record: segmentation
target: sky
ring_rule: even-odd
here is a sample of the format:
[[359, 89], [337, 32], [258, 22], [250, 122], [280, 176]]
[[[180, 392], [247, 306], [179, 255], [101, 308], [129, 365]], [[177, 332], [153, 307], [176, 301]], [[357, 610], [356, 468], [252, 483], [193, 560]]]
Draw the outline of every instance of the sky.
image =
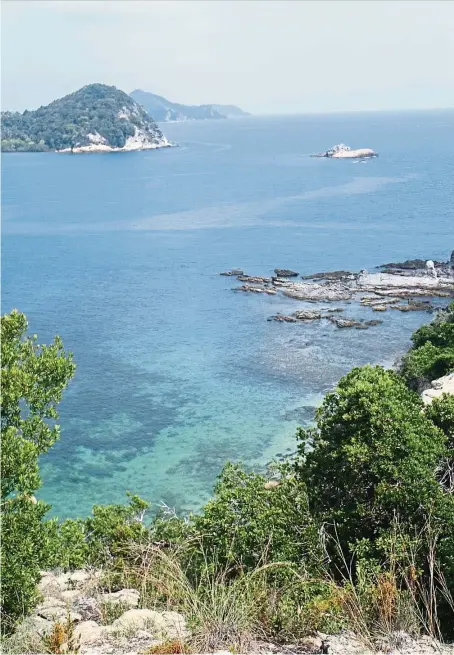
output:
[[114, 85], [127, 92], [141, 88], [186, 104], [233, 103], [252, 113], [267, 114], [454, 107], [454, 2], [447, 0], [293, 0], [50, 0], [2, 0], [2, 109], [20, 110], [36, 108], [92, 82]]

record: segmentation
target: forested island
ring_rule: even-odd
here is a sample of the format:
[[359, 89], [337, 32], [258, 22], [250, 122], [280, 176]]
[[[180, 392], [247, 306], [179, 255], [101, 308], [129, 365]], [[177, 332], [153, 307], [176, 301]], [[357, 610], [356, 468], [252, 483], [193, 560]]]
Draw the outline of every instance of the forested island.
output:
[[86, 152], [135, 150], [161, 148], [170, 145], [158, 126], [142, 107], [127, 94], [113, 86], [95, 83], [85, 86], [77, 91], [55, 101], [34, 111], [25, 110], [23, 113], [6, 111], [1, 114], [2, 137], [1, 148], [3, 152], [38, 152], [53, 151]]

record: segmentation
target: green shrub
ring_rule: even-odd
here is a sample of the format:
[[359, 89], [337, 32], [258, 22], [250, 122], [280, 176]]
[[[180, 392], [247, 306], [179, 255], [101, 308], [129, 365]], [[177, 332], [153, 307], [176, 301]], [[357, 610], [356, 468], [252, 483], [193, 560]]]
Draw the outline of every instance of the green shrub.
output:
[[317, 414], [317, 428], [308, 431], [300, 430], [299, 460], [296, 465], [299, 476], [307, 485], [312, 510], [320, 520], [336, 523], [341, 546], [347, 553], [352, 545], [363, 539], [374, 541], [391, 526], [396, 514], [404, 522], [413, 525], [421, 524], [429, 512], [442, 501], [442, 493], [436, 478], [436, 468], [445, 454], [445, 435], [424, 415], [422, 402], [417, 394], [409, 390], [397, 374], [379, 367], [366, 367], [354, 369], [341, 379], [335, 391], [328, 394]]
[[33, 493], [40, 485], [38, 457], [49, 449], [59, 436], [57, 405], [64, 389], [73, 375], [75, 369], [71, 355], [64, 352], [61, 341], [57, 336], [51, 346], [42, 346], [37, 343], [37, 336], [25, 337], [28, 325], [25, 315], [14, 311], [1, 317], [1, 408], [2, 464], [1, 499], [2, 574], [1, 588], [2, 630], [10, 630], [17, 619], [29, 611], [36, 600], [35, 585], [39, 578], [39, 572], [52, 548], [51, 533], [43, 519], [50, 506], [36, 501]]
[[317, 529], [310, 515], [305, 485], [297, 479], [290, 467], [280, 467], [278, 480], [271, 481], [259, 474], [245, 472], [239, 465], [227, 464], [219, 478], [214, 490], [214, 496], [205, 506], [200, 514], [192, 517], [190, 524], [190, 533], [195, 543], [199, 540], [203, 550], [203, 558], [222, 568], [228, 566], [242, 570], [251, 570], [267, 562], [298, 562], [310, 568], [320, 559]]
[[414, 389], [420, 390], [428, 386], [431, 381], [446, 374], [454, 369], [454, 303], [451, 303], [446, 309], [438, 311], [436, 317], [430, 324], [421, 326], [412, 336], [413, 347], [403, 358], [401, 369], [401, 373], [409, 386]]
[[428, 386], [431, 381], [445, 375], [454, 369], [454, 345], [449, 347], [441, 347], [434, 345], [431, 341], [427, 341], [422, 345], [409, 351], [403, 359], [401, 373], [408, 384], [413, 389], [420, 390]]

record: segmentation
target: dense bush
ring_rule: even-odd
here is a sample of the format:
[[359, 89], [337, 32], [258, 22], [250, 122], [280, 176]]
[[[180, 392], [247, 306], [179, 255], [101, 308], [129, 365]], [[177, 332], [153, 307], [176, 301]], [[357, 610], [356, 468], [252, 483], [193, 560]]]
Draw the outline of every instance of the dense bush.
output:
[[293, 562], [306, 566], [320, 562], [321, 554], [317, 547], [318, 539], [316, 527], [310, 516], [307, 495], [304, 484], [299, 483], [290, 469], [280, 468], [279, 480], [269, 481], [265, 476], [245, 472], [240, 466], [229, 464], [224, 469], [215, 487], [213, 499], [207, 503], [200, 514], [191, 517], [191, 534], [200, 539], [205, 555], [209, 561], [216, 561], [219, 567], [236, 566], [243, 570], [252, 570], [261, 564], [280, 561]]
[[397, 374], [379, 367], [366, 366], [352, 371], [341, 379], [335, 391], [328, 394], [317, 414], [317, 427], [311, 431], [300, 431], [300, 461], [298, 468], [301, 477], [307, 484], [312, 510], [325, 521], [335, 522], [344, 545], [353, 544], [365, 538], [373, 540], [390, 527], [396, 514], [409, 523], [416, 524], [422, 520], [422, 514], [433, 506], [440, 493], [435, 473], [438, 464], [445, 453], [445, 435], [424, 415], [422, 402], [416, 393], [409, 390]]
[[2, 629], [9, 629], [16, 619], [28, 611], [36, 599], [36, 583], [39, 578], [39, 571], [46, 562], [50, 551], [48, 527], [42, 520], [48, 509], [47, 505], [36, 500], [32, 493], [40, 486], [38, 457], [49, 449], [59, 436], [59, 429], [55, 422], [58, 417], [56, 408], [64, 389], [74, 373], [75, 368], [70, 355], [65, 352], [58, 336], [50, 346], [39, 346], [36, 336], [26, 338], [27, 320], [23, 314], [15, 311], [1, 317], [1, 407], [2, 463], [1, 498], [2, 523], [1, 527], [2, 547], [1, 603], [2, 611]]

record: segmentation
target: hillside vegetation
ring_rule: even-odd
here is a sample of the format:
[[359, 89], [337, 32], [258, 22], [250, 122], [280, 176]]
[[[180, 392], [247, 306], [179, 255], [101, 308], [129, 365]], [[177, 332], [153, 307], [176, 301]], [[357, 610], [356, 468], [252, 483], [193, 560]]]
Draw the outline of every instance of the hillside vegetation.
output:
[[[213, 652], [217, 647], [235, 652], [249, 648], [256, 638], [293, 643], [315, 632], [334, 633], [348, 627], [372, 648], [379, 643], [394, 647], [397, 634], [424, 634], [446, 639], [454, 638], [454, 395], [443, 395], [425, 407], [415, 389], [452, 370], [454, 304], [413, 335], [413, 345], [399, 373], [376, 366], [355, 367], [324, 399], [311, 429], [297, 431], [297, 456], [260, 474], [247, 471], [239, 464], [227, 464], [220, 476], [212, 498], [200, 512], [181, 518], [165, 508], [147, 520], [148, 503], [131, 494], [127, 505], [94, 506], [91, 517], [61, 522], [46, 519], [47, 505], [33, 497], [40, 484], [38, 460], [58, 438], [56, 405], [74, 372], [74, 363], [58, 338], [49, 346], [40, 346], [35, 337], [27, 337], [27, 320], [17, 311], [2, 317], [2, 630], [9, 635], [5, 643], [14, 651], [14, 629], [38, 602], [37, 584], [43, 569], [71, 570], [92, 567], [102, 572], [96, 582], [101, 590], [133, 589], [140, 607], [183, 612], [190, 628], [184, 639], [146, 652]], [[56, 623], [51, 634], [71, 638], [71, 617], [65, 628]], [[48, 639], [33, 647], [44, 652], [65, 652], [50, 649]]]
[[128, 95], [115, 87], [101, 84], [90, 84], [73, 93], [55, 101], [34, 111], [27, 110], [22, 113], [4, 111], [1, 115], [2, 136], [1, 147], [3, 151], [11, 152], [20, 151], [43, 151], [68, 149], [87, 146], [98, 143], [115, 148], [124, 148], [128, 138], [139, 134], [145, 143], [158, 144], [163, 137], [162, 133], [144, 109]]

